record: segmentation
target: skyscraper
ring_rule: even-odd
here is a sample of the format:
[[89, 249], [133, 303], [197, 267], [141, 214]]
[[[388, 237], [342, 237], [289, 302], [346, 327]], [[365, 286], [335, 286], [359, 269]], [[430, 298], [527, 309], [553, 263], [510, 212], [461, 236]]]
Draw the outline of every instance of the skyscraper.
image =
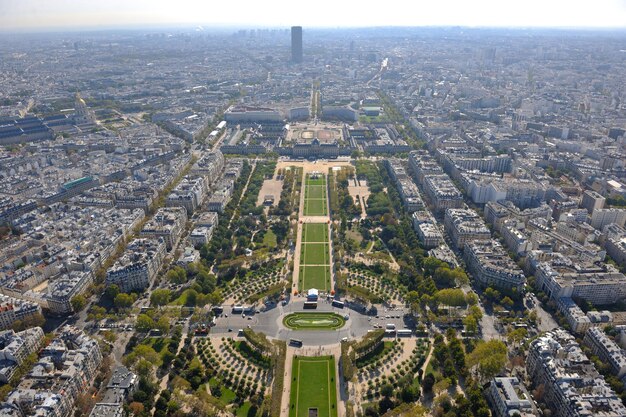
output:
[[292, 26], [291, 29], [291, 48], [292, 62], [297, 63], [302, 63], [303, 58], [302, 39], [302, 26]]

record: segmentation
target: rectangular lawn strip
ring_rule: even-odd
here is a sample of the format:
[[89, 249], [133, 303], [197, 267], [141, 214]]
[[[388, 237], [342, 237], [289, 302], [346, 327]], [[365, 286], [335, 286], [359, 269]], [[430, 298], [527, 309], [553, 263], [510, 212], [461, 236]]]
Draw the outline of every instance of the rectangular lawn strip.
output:
[[309, 413], [309, 409], [314, 408], [318, 409], [318, 417], [337, 417], [337, 394], [336, 390], [334, 358], [330, 356], [322, 357], [300, 357], [294, 358], [292, 373], [292, 383], [290, 397], [290, 417], [308, 417]]
[[303, 226], [303, 235], [302, 242], [304, 243], [317, 242], [315, 243], [324, 242], [328, 242], [328, 227], [326, 223], [304, 223]]
[[325, 243], [303, 243], [302, 246], [303, 250], [303, 254], [301, 254], [301, 264], [306, 265], [326, 265], [330, 264], [329, 253], [329, 245]]
[[305, 291], [312, 288], [325, 291], [330, 289], [330, 265], [320, 266], [321, 265], [309, 266], [301, 266], [300, 274], [301, 280], [301, 291]]
[[305, 201], [304, 216], [323, 216], [327, 215], [327, 206], [326, 199], [306, 199]]
[[320, 199], [325, 199], [326, 197], [326, 187], [324, 186], [307, 186], [305, 198]]

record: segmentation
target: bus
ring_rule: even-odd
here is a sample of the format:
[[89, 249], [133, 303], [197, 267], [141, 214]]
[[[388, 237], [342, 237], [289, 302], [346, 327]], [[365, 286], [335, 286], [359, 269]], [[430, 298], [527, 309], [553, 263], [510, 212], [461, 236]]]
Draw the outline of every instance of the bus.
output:
[[234, 305], [232, 309], [232, 313], [237, 314], [242, 313], [244, 311], [244, 307], [240, 305]]
[[339, 300], [333, 300], [332, 302], [332, 306], [340, 308], [344, 308], [344, 302]]
[[410, 329], [398, 329], [396, 333], [398, 337], [411, 337], [412, 335], [412, 330]]
[[301, 340], [297, 339], [290, 339], [289, 344], [292, 346], [298, 347], [302, 347], [303, 346], [303, 342]]
[[316, 309], [317, 307], [317, 302], [315, 301], [305, 301], [303, 307], [305, 309]]

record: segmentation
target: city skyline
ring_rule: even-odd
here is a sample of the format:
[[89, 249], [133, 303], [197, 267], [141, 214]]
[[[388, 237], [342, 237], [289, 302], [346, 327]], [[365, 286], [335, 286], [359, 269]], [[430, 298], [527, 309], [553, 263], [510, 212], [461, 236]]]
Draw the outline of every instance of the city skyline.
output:
[[[141, 0], [131, 3], [115, 0], [100, 3], [81, 0], [58, 0], [51, 2], [39, 0], [5, 0], [0, 6], [0, 31], [31, 31], [124, 28], [144, 26], [198, 26], [198, 30], [214, 27], [277, 27], [286, 28], [294, 24], [310, 27], [330, 28], [339, 27], [398, 26], [534, 27], [544, 28], [626, 28], [626, 2], [622, 0], [604, 0], [592, 3], [579, 0], [543, 2], [532, 0], [513, 10], [494, 0], [481, 0], [470, 2], [446, 0], [437, 3], [410, 7], [398, 0], [392, 0], [382, 8], [356, 6], [349, 3], [336, 3], [325, 0], [302, 12], [291, 12], [290, 4], [282, 0], [273, 0], [269, 2], [244, 2], [246, 7], [225, 3], [211, 4], [190, 0], [181, 0], [175, 4], [162, 0], [151, 1]], [[402, 9], [409, 13], [398, 13]], [[286, 12], [276, 13], [278, 9]]]

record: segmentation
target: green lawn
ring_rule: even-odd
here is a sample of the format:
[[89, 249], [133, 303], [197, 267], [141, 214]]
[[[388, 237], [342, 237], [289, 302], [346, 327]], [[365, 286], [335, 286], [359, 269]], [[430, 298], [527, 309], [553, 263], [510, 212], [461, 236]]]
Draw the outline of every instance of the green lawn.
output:
[[323, 216], [327, 215], [327, 206], [326, 199], [305, 199], [304, 216]]
[[345, 320], [343, 317], [335, 313], [327, 312], [298, 312], [289, 314], [283, 318], [283, 323], [285, 326], [294, 330], [336, 330], [344, 326]]
[[250, 402], [244, 402], [242, 406], [237, 409], [236, 414], [237, 417], [247, 417], [252, 405]]
[[326, 197], [326, 187], [324, 186], [308, 186], [307, 185], [305, 198], [312, 199], [325, 199]]
[[237, 396], [235, 392], [230, 389], [226, 388], [221, 381], [214, 377], [209, 380], [209, 386], [214, 393], [215, 388], [218, 386], [221, 392], [221, 396], [218, 397], [220, 402], [225, 406], [231, 403], [235, 400]]
[[274, 232], [270, 229], [268, 229], [263, 237], [263, 244], [271, 249], [271, 248], [275, 248], [277, 245], [277, 238]]
[[329, 245], [325, 243], [302, 243], [301, 258], [300, 264], [305, 265], [326, 265], [330, 264], [329, 253]]
[[310, 408], [317, 408], [318, 412], [318, 417], [337, 417], [337, 402], [336, 381], [334, 359], [331, 355], [323, 357], [296, 357], [293, 362], [289, 417], [308, 417]]
[[303, 235], [302, 238], [302, 242], [328, 242], [328, 227], [326, 223], [304, 223], [302, 231]]
[[315, 265], [317, 266], [301, 266], [299, 278], [301, 286], [299, 286], [302, 292], [312, 288], [324, 291], [330, 290], [330, 265], [322, 266]]

